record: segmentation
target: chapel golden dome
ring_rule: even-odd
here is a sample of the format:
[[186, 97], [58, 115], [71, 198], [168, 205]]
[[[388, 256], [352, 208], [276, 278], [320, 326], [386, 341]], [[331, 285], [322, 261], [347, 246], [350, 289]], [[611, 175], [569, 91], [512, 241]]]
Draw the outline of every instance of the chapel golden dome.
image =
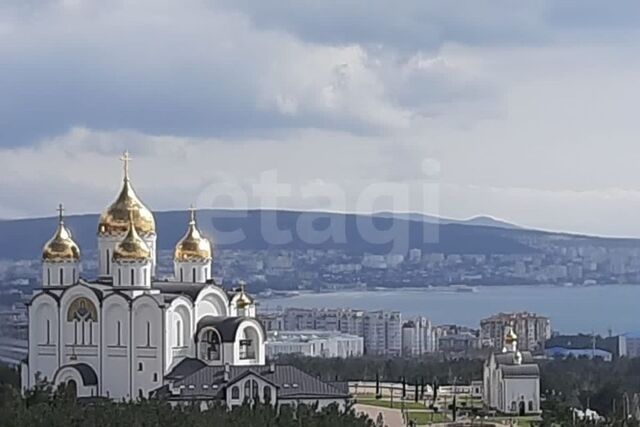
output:
[[151, 251], [147, 245], [137, 232], [133, 215], [134, 209], [129, 210], [128, 232], [121, 242], [118, 243], [115, 248], [113, 254], [113, 261], [145, 261], [151, 259]]
[[508, 331], [505, 337], [505, 343], [510, 344], [517, 341], [518, 338], [516, 333], [515, 332], [513, 327], [509, 327]]
[[195, 209], [191, 206], [191, 216], [187, 231], [184, 237], [180, 240], [176, 246], [174, 256], [175, 261], [181, 262], [186, 261], [208, 261], [212, 259], [212, 246], [210, 241], [200, 233], [197, 227], [195, 215]]
[[59, 206], [59, 223], [55, 235], [44, 245], [42, 257], [43, 261], [61, 262], [70, 261], [75, 262], [80, 261], [80, 249], [73, 239], [70, 232], [64, 224], [63, 213], [63, 207], [61, 203]]
[[240, 293], [236, 302], [236, 307], [239, 309], [244, 309], [252, 304], [253, 304], [253, 300], [245, 291], [245, 284], [241, 282], [240, 287]]
[[133, 221], [137, 232], [144, 236], [156, 233], [155, 220], [152, 213], [142, 202], [138, 197], [133, 188], [129, 179], [128, 166], [131, 159], [126, 150], [121, 159], [124, 163], [124, 178], [122, 188], [116, 199], [102, 214], [99, 221], [98, 232], [99, 236], [112, 235], [120, 236], [128, 232], [129, 226], [129, 210], [132, 209]]

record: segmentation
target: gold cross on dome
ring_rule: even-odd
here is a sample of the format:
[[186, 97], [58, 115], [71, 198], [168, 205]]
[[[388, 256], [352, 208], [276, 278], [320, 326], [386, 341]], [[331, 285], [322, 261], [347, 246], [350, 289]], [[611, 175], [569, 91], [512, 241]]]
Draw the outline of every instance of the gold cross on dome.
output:
[[59, 217], [59, 221], [62, 222], [63, 220], [64, 207], [62, 203], [60, 203], [57, 209]]
[[192, 203], [189, 208], [190, 214], [190, 218], [192, 222], [195, 222], [196, 210], [196, 209], [193, 203]]
[[124, 173], [124, 178], [128, 180], [129, 172], [129, 163], [132, 159], [128, 151], [129, 150], [125, 150], [123, 154], [120, 158], [121, 161], [123, 161]]

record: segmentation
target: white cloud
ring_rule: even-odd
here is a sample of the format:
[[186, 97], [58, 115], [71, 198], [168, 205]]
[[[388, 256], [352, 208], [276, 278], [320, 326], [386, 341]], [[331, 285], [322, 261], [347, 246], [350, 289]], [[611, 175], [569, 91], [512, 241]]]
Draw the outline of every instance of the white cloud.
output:
[[[31, 7], [0, 9], [0, 26], [6, 34], [0, 41], [3, 66], [0, 70], [0, 90], [4, 95], [0, 102], [0, 145], [15, 145], [62, 133], [75, 126], [85, 126], [98, 129], [134, 129], [148, 133], [193, 136], [230, 135], [301, 126], [345, 130], [362, 133], [376, 133], [410, 126], [412, 100], [406, 94], [408, 88], [392, 84], [401, 80], [407, 59], [357, 44], [325, 45], [301, 40], [294, 35], [274, 29], [258, 29], [241, 13], [220, 9], [196, 0], [158, 2], [110, 0], [98, 3], [77, 0], [73, 2], [51, 2]], [[427, 78], [406, 80], [413, 92], [420, 95], [422, 105], [431, 103], [430, 93], [443, 93], [438, 87], [443, 80], [454, 87], [446, 89], [446, 97], [457, 98], [454, 68], [446, 71], [452, 79], [429, 80], [429, 69], [419, 70]], [[406, 92], [396, 97], [395, 90]]]
[[[110, 202], [119, 184], [118, 154], [127, 147], [134, 152], [134, 179], [141, 195], [155, 209], [183, 208], [211, 187], [250, 189], [263, 171], [274, 170], [295, 189], [285, 208], [334, 208], [335, 203], [319, 196], [343, 192], [347, 210], [353, 210], [363, 189], [380, 182], [407, 183], [416, 210], [426, 208], [417, 195], [424, 183], [437, 184], [442, 198], [435, 205], [442, 215], [462, 218], [485, 213], [527, 225], [592, 233], [640, 236], [634, 213], [638, 211], [640, 149], [636, 148], [640, 127], [635, 111], [640, 89], [636, 82], [639, 71], [636, 7], [626, 2], [614, 11], [604, 10], [595, 3], [534, 2], [507, 8], [501, 0], [455, 6], [450, 2], [407, 2], [391, 7], [388, 2], [269, 2], [139, 1], [110, 0], [102, 1], [4, 1], [0, 6], [0, 164], [0, 217], [50, 214], [60, 199], [73, 211], [97, 212]], [[424, 159], [438, 165], [436, 177], [423, 174]], [[308, 198], [299, 192], [303, 187], [315, 190]]]

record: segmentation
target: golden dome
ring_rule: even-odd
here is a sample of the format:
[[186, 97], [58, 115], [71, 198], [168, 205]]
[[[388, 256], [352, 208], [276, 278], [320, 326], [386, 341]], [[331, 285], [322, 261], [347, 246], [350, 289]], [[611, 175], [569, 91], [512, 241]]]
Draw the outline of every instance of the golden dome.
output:
[[80, 249], [73, 239], [70, 232], [64, 224], [63, 215], [63, 208], [61, 204], [59, 207], [59, 223], [55, 235], [44, 245], [42, 259], [45, 261], [58, 261], [62, 262], [67, 261], [80, 261]]
[[101, 215], [98, 228], [98, 235], [123, 235], [129, 230], [129, 209], [131, 209], [133, 214], [133, 221], [137, 232], [144, 236], [156, 233], [155, 221], [152, 212], [143, 204], [136, 194], [130, 182], [128, 171], [128, 164], [130, 160], [128, 152], [125, 152], [122, 158], [124, 165], [124, 175], [123, 186], [115, 201]]
[[184, 261], [207, 261], [212, 259], [212, 249], [210, 241], [200, 233], [196, 225], [195, 210], [192, 206], [191, 211], [191, 217], [187, 231], [184, 237], [177, 243], [175, 250], [174, 259], [179, 262]]
[[113, 254], [113, 258], [116, 262], [120, 260], [127, 261], [145, 261], [151, 259], [151, 252], [149, 248], [142, 238], [138, 235], [133, 214], [134, 210], [130, 208], [129, 213], [129, 220], [128, 231], [123, 240], [116, 245]]
[[244, 287], [244, 283], [241, 283], [240, 289], [240, 293], [237, 300], [236, 305], [237, 309], [244, 309], [252, 304], [253, 304], [253, 300], [245, 291]]
[[505, 342], [508, 344], [510, 344], [517, 341], [517, 335], [515, 332], [513, 327], [509, 327], [509, 329], [505, 337]]

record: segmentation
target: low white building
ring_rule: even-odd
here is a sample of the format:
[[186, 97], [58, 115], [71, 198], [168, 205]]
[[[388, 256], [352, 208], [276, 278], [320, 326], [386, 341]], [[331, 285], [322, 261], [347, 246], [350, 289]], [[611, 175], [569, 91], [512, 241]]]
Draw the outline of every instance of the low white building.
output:
[[[362, 337], [364, 342], [364, 353], [374, 355], [385, 355], [400, 356], [402, 352], [402, 316], [400, 312], [394, 311], [370, 311], [349, 309], [305, 308], [288, 308], [284, 310], [282, 323], [278, 324], [273, 318], [269, 320], [269, 324], [275, 326], [284, 325], [283, 329], [289, 331], [313, 330], [318, 331], [337, 331], [348, 334]], [[261, 317], [266, 319], [266, 315]]]
[[246, 402], [251, 403], [261, 402], [279, 407], [286, 406], [294, 407], [300, 404], [315, 405], [320, 409], [336, 403], [342, 411], [347, 407], [350, 399], [348, 383], [328, 383], [308, 374], [293, 366], [287, 365], [235, 366], [226, 365], [222, 366], [209, 365], [198, 359], [183, 359], [166, 377], [167, 385], [155, 391], [154, 396], [176, 403], [181, 402], [209, 405], [218, 402], [224, 402], [231, 409]]
[[483, 398], [484, 402], [487, 406], [504, 414], [515, 415], [541, 414], [540, 403], [540, 381], [539, 368], [529, 351], [520, 352], [517, 347], [517, 336], [512, 329], [509, 329], [505, 337], [505, 348], [499, 353], [493, 353], [485, 363], [483, 381], [484, 385]]
[[309, 330], [305, 331], [276, 331], [268, 333], [268, 340], [266, 346], [266, 351], [267, 357], [272, 358], [284, 354], [300, 354], [305, 356], [316, 357], [339, 358], [358, 357], [363, 355], [363, 338], [352, 335], [344, 334], [334, 331], [326, 331]]

